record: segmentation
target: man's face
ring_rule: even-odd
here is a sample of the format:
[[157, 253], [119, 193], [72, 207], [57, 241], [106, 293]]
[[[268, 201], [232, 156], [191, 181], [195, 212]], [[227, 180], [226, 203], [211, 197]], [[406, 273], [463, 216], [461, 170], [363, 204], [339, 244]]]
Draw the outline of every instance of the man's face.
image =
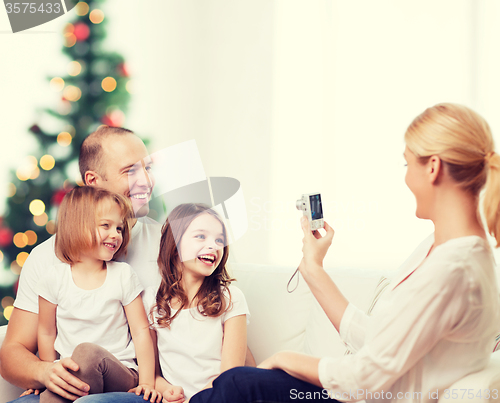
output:
[[148, 203], [154, 186], [154, 179], [151, 173], [151, 159], [144, 144], [140, 138], [132, 134], [128, 135], [112, 135], [106, 138], [102, 143], [104, 158], [103, 162], [105, 180], [100, 181], [102, 187], [130, 198], [134, 211], [135, 217], [141, 217], [147, 215], [149, 211], [149, 207]]

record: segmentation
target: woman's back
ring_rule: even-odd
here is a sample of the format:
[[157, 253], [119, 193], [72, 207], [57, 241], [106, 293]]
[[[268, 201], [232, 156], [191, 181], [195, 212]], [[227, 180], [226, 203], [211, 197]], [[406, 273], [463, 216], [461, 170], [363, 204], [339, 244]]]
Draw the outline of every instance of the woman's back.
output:
[[[367, 383], [367, 390], [381, 389], [392, 394], [394, 401], [408, 401], [405, 392], [422, 393], [420, 401], [433, 401], [435, 397], [432, 393], [438, 391], [440, 397], [446, 387], [469, 373], [485, 368], [493, 348], [495, 336], [498, 332], [498, 291], [496, 285], [493, 256], [484, 238], [473, 236], [453, 239], [435, 248], [426, 259], [428, 248], [419, 248], [420, 256], [416, 256], [401, 267], [376, 305], [367, 327], [365, 346], [358, 353], [371, 363], [362, 371], [367, 373], [367, 382], [370, 377], [370, 366], [390, 362], [389, 366], [385, 364], [384, 376], [377, 375], [376, 385]], [[425, 243], [430, 247], [434, 239], [426, 239]], [[363, 374], [357, 371], [356, 378], [362, 378]], [[388, 389], [383, 383], [392, 384]]]

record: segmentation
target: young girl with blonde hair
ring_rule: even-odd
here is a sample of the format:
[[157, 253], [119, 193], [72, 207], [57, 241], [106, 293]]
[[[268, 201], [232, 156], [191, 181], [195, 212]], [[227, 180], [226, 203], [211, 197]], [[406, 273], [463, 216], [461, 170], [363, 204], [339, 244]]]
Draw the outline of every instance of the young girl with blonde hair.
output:
[[[54, 361], [59, 357], [71, 357], [80, 369], [72, 373], [90, 386], [89, 394], [117, 391], [127, 391], [131, 389], [137, 394], [144, 393], [144, 399], [160, 402], [162, 397], [154, 390], [154, 353], [146, 314], [141, 297], [142, 287], [132, 268], [127, 263], [111, 261], [126, 252], [130, 234], [128, 221], [132, 218], [132, 208], [129, 200], [123, 196], [101, 189], [88, 186], [73, 189], [66, 195], [59, 209], [55, 245], [56, 255], [63, 263], [54, 266], [41, 280], [38, 286], [39, 300], [38, 347], [40, 359], [44, 361]], [[42, 403], [70, 401], [46, 389], [39, 398]]]
[[158, 260], [162, 281], [156, 295], [152, 293], [145, 299], [147, 308], [151, 311], [150, 317], [153, 339], [157, 341], [157, 373], [155, 389], [163, 393], [163, 398], [169, 402], [182, 402], [200, 390], [211, 387], [213, 380], [222, 372], [233, 367], [244, 365], [246, 353], [246, 330], [248, 310], [243, 293], [230, 283], [235, 280], [229, 276], [226, 267], [229, 251], [226, 229], [223, 221], [215, 211], [202, 204], [181, 204], [170, 213], [163, 227]]
[[[304, 396], [309, 401], [324, 401], [329, 396], [343, 401], [390, 402], [436, 402], [450, 385], [468, 374], [483, 369], [489, 361], [499, 326], [499, 305], [494, 260], [479, 213], [479, 195], [485, 184], [484, 213], [488, 232], [500, 243], [500, 156], [495, 153], [490, 128], [483, 118], [467, 107], [453, 104], [440, 104], [426, 110], [411, 123], [405, 135], [406, 147], [404, 154], [407, 164], [406, 184], [415, 196], [417, 204], [416, 217], [433, 220], [435, 232], [422, 243], [400, 268], [375, 306], [370, 317], [349, 303], [323, 268], [323, 260], [333, 239], [334, 230], [325, 223], [326, 236], [310, 231], [307, 220], [302, 221], [304, 236], [303, 256], [299, 269], [319, 303], [354, 355], [318, 358], [292, 352], [280, 352], [261, 363], [258, 368], [236, 368], [221, 375], [214, 383], [213, 389], [200, 392], [191, 399], [191, 403], [284, 402], [295, 401], [293, 396]], [[496, 391], [474, 390], [474, 393], [492, 393]]]

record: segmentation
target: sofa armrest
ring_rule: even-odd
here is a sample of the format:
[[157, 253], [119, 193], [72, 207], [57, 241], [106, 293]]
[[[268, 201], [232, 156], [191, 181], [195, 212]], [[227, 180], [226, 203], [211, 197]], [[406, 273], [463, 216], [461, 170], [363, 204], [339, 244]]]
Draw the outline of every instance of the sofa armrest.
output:
[[[23, 391], [23, 389], [17, 387], [11, 384], [5, 380], [0, 376], [0, 403], [5, 403], [15, 399], [20, 396]], [[3, 341], [7, 330], [7, 325], [3, 326], [0, 326], [0, 346]]]
[[443, 390], [439, 397], [438, 403], [472, 403], [483, 403], [500, 402], [500, 351], [492, 353], [490, 361], [486, 367], [482, 370], [468, 375], [454, 383], [448, 388], [449, 393], [445, 394]]

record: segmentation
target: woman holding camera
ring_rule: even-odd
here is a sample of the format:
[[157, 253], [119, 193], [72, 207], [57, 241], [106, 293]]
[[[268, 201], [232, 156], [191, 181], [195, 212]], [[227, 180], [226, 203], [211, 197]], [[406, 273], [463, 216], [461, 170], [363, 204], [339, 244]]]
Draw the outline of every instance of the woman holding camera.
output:
[[487, 229], [500, 246], [500, 157], [495, 151], [489, 126], [481, 116], [463, 105], [439, 104], [426, 110], [411, 123], [405, 135], [406, 147], [404, 153], [407, 164], [406, 184], [415, 196], [417, 204], [416, 217], [433, 220], [436, 231], [421, 244], [396, 273], [369, 317], [347, 301], [323, 268], [323, 259], [332, 241], [334, 230], [325, 223], [326, 236], [310, 231], [307, 220], [302, 221], [304, 236], [303, 258], [298, 268], [311, 290], [342, 338], [354, 354], [335, 358], [318, 358], [293, 352], [280, 352], [261, 363], [258, 368], [235, 368], [220, 375], [211, 388], [193, 396], [190, 403], [209, 402], [286, 402], [299, 400], [324, 401], [328, 396], [343, 401], [434, 402], [454, 382], [470, 373], [481, 370], [488, 362], [499, 326], [499, 305], [493, 258], [479, 213], [479, 193], [485, 187], [483, 207]]

